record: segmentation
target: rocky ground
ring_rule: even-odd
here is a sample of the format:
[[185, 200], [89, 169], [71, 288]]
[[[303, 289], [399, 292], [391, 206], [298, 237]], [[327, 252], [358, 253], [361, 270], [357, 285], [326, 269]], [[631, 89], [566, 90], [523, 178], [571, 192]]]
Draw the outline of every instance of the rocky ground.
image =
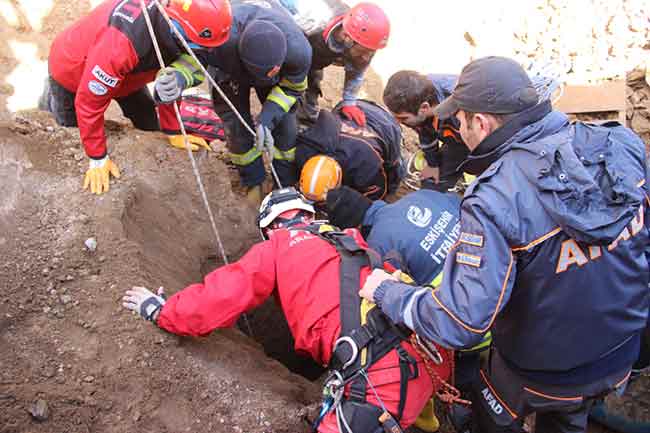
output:
[[[277, 324], [277, 310], [270, 303], [249, 317], [257, 343], [238, 330], [219, 331], [207, 338], [194, 340], [170, 336], [124, 311], [119, 302], [123, 291], [132, 285], [165, 286], [171, 294], [221, 263], [186, 153], [168, 147], [162, 134], [137, 132], [111, 107], [107, 126], [112, 155], [122, 170], [122, 179], [112, 184], [110, 193], [97, 198], [79, 190], [86, 163], [76, 130], [57, 127], [48, 114], [31, 111], [12, 113], [4, 105], [20, 90], [5, 80], [22, 62], [13, 45], [16, 41], [35, 45], [38, 59], [46, 59], [49, 41], [59, 30], [90, 8], [91, 2], [55, 2], [37, 29], [28, 15], [47, 1], [0, 0], [0, 13], [9, 8], [15, 12], [16, 22], [0, 14], [0, 235], [0, 433], [53, 432], [307, 432], [307, 418], [321, 394], [318, 385], [288, 371], [283, 365], [265, 356], [264, 351], [313, 379], [320, 373], [312, 364], [307, 372], [299, 359], [290, 355], [285, 328]], [[648, 8], [644, 2], [591, 2], [590, 31], [569, 32], [570, 17], [581, 12], [567, 0], [523, 2], [540, 13], [521, 22], [511, 41], [517, 54], [538, 55], [549, 53], [550, 58], [568, 58], [573, 76], [590, 82], [613, 77], [606, 65], [621, 64], [628, 83], [628, 122], [650, 145], [650, 88], [644, 80], [640, 57], [648, 56]], [[233, 171], [217, 152], [195, 155], [230, 259], [235, 260], [259, 237], [254, 225], [255, 211], [244, 203]], [[650, 417], [648, 381], [645, 377], [622, 399], [612, 397], [610, 403], [618, 412], [644, 419]], [[334, 106], [341, 92], [341, 71], [328, 70], [323, 105]], [[365, 96], [380, 102], [385, 73], [384, 69], [371, 71], [364, 89]], [[478, 25], [461, 41], [479, 53], [488, 38]], [[94, 237], [98, 248], [91, 252], [83, 243]], [[617, 62], [596, 61], [605, 53]], [[406, 133], [409, 147], [414, 138]]]
[[[0, 242], [3, 254], [0, 269], [0, 366], [0, 432], [84, 432], [185, 431], [293, 432], [305, 430], [305, 405], [317, 401], [318, 388], [264, 355], [258, 345], [236, 330], [219, 332], [206, 339], [193, 340], [170, 336], [124, 311], [119, 302], [125, 288], [135, 285], [169, 288], [170, 293], [200, 279], [206, 263], [214, 264], [215, 245], [186, 154], [168, 148], [159, 134], [141, 134], [120, 124], [111, 124], [109, 135], [115, 160], [120, 162], [123, 175], [107, 195], [97, 197], [80, 193], [80, 180], [86, 164], [75, 131], [57, 127], [43, 113], [26, 113], [11, 123], [0, 125], [0, 173], [1, 177]], [[229, 257], [236, 259], [257, 239], [253, 210], [231, 192], [226, 167], [212, 154], [196, 155]], [[29, 412], [39, 398], [48, 403], [49, 415], [39, 424]], [[97, 239], [97, 249], [91, 252], [83, 243], [89, 238]]]

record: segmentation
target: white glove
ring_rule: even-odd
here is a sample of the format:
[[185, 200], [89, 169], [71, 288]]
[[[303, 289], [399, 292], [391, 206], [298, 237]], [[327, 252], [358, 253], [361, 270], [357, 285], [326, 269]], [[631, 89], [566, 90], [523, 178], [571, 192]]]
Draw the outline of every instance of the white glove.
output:
[[125, 295], [123, 298], [123, 306], [128, 309], [137, 312], [146, 320], [154, 322], [157, 318], [159, 311], [165, 305], [164, 293], [162, 287], [158, 289], [158, 295], [157, 295], [145, 288], [136, 286], [129, 290], [127, 290]]
[[172, 68], [166, 68], [161, 70], [156, 79], [154, 87], [161, 102], [166, 103], [170, 103], [175, 101], [180, 98], [185, 85], [185, 80], [181, 73]]
[[261, 124], [256, 127], [256, 141], [255, 145], [258, 151], [262, 152], [262, 153], [266, 151], [273, 152], [274, 143], [274, 139], [272, 135], [272, 131], [267, 127]]

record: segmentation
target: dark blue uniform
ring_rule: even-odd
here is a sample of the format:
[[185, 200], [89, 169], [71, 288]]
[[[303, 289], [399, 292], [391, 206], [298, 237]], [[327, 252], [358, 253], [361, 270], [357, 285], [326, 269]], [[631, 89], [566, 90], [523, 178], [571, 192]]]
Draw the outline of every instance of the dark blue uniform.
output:
[[[428, 285], [441, 275], [445, 258], [458, 239], [460, 228], [459, 212], [460, 208], [460, 198], [455, 194], [445, 194], [435, 191], [423, 189], [409, 194], [391, 204], [380, 200], [373, 202], [365, 214], [362, 226], [370, 228], [367, 238], [368, 244], [394, 265], [411, 276], [418, 285]], [[400, 262], [393, 262], [393, 258]]]
[[[253, 125], [250, 107], [250, 89], [254, 88], [263, 106], [259, 122], [269, 126], [275, 139], [274, 164], [283, 185], [290, 185], [296, 183], [296, 175], [293, 163], [295, 156], [296, 121], [294, 112], [296, 100], [301, 96], [307, 87], [307, 76], [311, 63], [311, 47], [303, 33], [285, 9], [274, 1], [256, 0], [234, 0], [232, 4], [233, 23], [229, 39], [225, 44], [211, 50], [207, 56], [206, 61], [212, 67], [210, 71], [226, 95], [230, 99], [249, 125]], [[240, 46], [240, 37], [247, 25], [256, 20], [266, 21], [273, 24], [285, 34], [287, 45], [287, 53], [285, 61], [276, 75], [259, 80], [249, 73], [241, 59]], [[236, 116], [213, 88], [212, 94], [216, 112], [224, 121], [226, 136], [233, 163], [238, 166], [242, 182], [246, 186], [259, 185], [264, 180], [265, 174], [261, 153], [254, 147], [254, 138], [240, 123]]]
[[617, 124], [597, 126], [582, 123], [570, 124], [564, 114], [551, 111], [549, 102], [524, 111], [480, 143], [479, 147], [462, 168], [471, 173], [482, 173], [468, 189], [461, 205], [461, 231], [458, 244], [445, 262], [443, 282], [436, 291], [385, 281], [376, 291], [375, 300], [394, 321], [401, 322], [446, 347], [464, 348], [476, 343], [490, 327], [494, 338], [491, 364], [477, 388], [480, 411], [500, 425], [509, 425], [536, 411], [539, 431], [580, 431], [586, 420], [586, 411], [595, 398], [623, 384], [639, 352], [640, 334], [646, 325], [650, 302], [648, 253], [650, 246], [648, 223], [649, 188], [644, 144], [633, 132]]
[[332, 112], [321, 110], [316, 124], [298, 136], [296, 150], [296, 164], [299, 173], [308, 159], [319, 154], [330, 156], [339, 163], [343, 172], [343, 184], [360, 192], [372, 200], [381, 199], [388, 193], [392, 193], [396, 191], [405, 173], [405, 169], [400, 149], [402, 138], [400, 126], [389, 112], [372, 102], [359, 100], [357, 105], [366, 114], [367, 126], [362, 128], [346, 118], [336, 109]]

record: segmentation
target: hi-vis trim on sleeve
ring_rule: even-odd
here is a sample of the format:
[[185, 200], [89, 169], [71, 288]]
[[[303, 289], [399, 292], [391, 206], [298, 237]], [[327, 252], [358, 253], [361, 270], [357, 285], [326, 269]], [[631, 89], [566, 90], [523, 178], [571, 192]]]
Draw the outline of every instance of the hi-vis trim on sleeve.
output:
[[254, 147], [252, 147], [248, 152], [241, 154], [230, 153], [231, 162], [236, 165], [241, 166], [245, 166], [249, 165], [255, 161], [255, 160], [261, 156], [261, 152]]
[[281, 107], [285, 112], [289, 112], [292, 107], [296, 101], [295, 97], [285, 94], [285, 93], [280, 86], [275, 86], [267, 97], [267, 101], [273, 102]]
[[274, 146], [273, 149], [273, 155], [274, 159], [281, 160], [283, 160], [291, 162], [295, 161], [295, 157], [296, 149], [295, 147], [288, 150], [284, 150], [284, 151]]
[[306, 90], [308, 86], [308, 81], [306, 76], [301, 82], [293, 82], [285, 78], [284, 78], [279, 82], [279, 86], [298, 92], [302, 92]]
[[462, 264], [464, 264], [476, 267], [480, 267], [481, 263], [481, 257], [465, 253], [457, 252], [456, 255], [456, 262]]
[[465, 232], [461, 232], [460, 239], [459, 237], [459, 242], [474, 246], [481, 247], [483, 246], [484, 239], [482, 235], [479, 235]]
[[186, 87], [193, 87], [202, 83], [205, 77], [199, 65], [190, 55], [182, 54], [175, 61], [170, 64], [170, 66], [182, 74], [186, 82]]

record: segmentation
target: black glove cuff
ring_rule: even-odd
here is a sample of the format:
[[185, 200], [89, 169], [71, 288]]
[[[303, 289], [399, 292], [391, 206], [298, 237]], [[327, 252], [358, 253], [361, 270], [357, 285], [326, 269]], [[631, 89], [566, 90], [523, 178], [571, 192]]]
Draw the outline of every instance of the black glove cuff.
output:
[[149, 321], [153, 322], [156, 314], [163, 306], [157, 298], [152, 296], [144, 301], [141, 305], [140, 309], [140, 313], [142, 317]]

